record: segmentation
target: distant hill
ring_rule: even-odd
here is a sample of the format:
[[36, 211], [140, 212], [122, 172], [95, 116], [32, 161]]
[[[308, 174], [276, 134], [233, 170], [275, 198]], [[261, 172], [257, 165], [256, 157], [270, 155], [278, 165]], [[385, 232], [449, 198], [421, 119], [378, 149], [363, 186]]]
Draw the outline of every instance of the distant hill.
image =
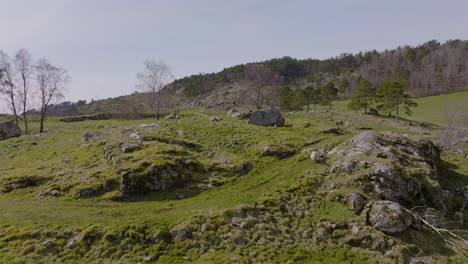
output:
[[[164, 91], [168, 99], [163, 101], [167, 109], [186, 107], [219, 108], [227, 108], [246, 104], [242, 97], [244, 92], [252, 88], [252, 81], [248, 79], [247, 73], [253, 64], [261, 64], [271, 72], [270, 76], [276, 81], [278, 86], [288, 86], [293, 90], [332, 81], [338, 86], [342, 85], [341, 99], [348, 99], [352, 93], [357, 78], [361, 76], [376, 85], [380, 85], [384, 80], [399, 79], [405, 80], [408, 85], [408, 93], [414, 97], [421, 97], [458, 92], [468, 91], [468, 40], [451, 40], [442, 44], [435, 40], [431, 40], [417, 47], [401, 46], [393, 50], [360, 52], [356, 54], [343, 53], [339, 56], [323, 60], [313, 59], [296, 59], [289, 57], [278, 58], [260, 62], [255, 62], [233, 66], [216, 73], [190, 75], [173, 81]], [[148, 97], [141, 93], [135, 93], [131, 95], [95, 101], [79, 107], [73, 104], [58, 105], [50, 108], [51, 115], [88, 114], [98, 112], [116, 112], [134, 115], [138, 112], [149, 112]]]
[[[342, 80], [346, 79], [349, 83], [342, 95], [343, 99], [349, 98], [354, 87], [355, 80], [360, 76], [370, 81], [376, 85], [380, 85], [383, 81], [391, 79], [404, 79], [408, 85], [408, 93], [415, 97], [420, 97], [451, 93], [455, 92], [468, 91], [468, 41], [456, 40], [451, 40], [442, 44], [435, 40], [432, 40], [416, 47], [402, 46], [392, 50], [387, 50], [379, 52], [375, 50], [353, 54], [344, 53], [337, 57], [331, 58], [325, 60], [307, 59], [300, 60], [289, 57], [278, 58], [256, 63], [262, 64], [279, 74], [280, 85], [287, 85], [294, 89], [302, 88], [322, 82], [332, 81], [338, 86]], [[245, 77], [246, 68], [252, 63], [229, 67], [217, 73], [194, 75], [179, 79], [173, 82], [169, 89], [184, 97], [193, 105], [207, 106], [211, 107], [239, 102], [238, 98], [242, 89], [249, 89], [249, 83]]]

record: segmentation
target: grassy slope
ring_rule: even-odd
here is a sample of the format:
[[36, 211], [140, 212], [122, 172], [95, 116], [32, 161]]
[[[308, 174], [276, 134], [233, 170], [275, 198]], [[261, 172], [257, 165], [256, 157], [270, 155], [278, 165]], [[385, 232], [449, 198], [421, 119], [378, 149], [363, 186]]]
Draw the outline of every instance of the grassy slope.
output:
[[[421, 134], [415, 127], [396, 127], [392, 121], [370, 116], [356, 116], [355, 112], [339, 111], [328, 113], [319, 111], [308, 115], [298, 113], [287, 116], [287, 126], [280, 128], [257, 127], [246, 124], [245, 120], [224, 117], [224, 121], [214, 123], [191, 111], [185, 111], [181, 115], [197, 117], [196, 121], [183, 120], [179, 122], [168, 120], [160, 121], [164, 128], [163, 133], [173, 133], [182, 128], [186, 133], [182, 138], [202, 145], [214, 151], [225, 151], [251, 161], [255, 169], [248, 174], [234, 179], [224, 185], [195, 195], [185, 199], [175, 199], [174, 191], [191, 193], [186, 187], [143, 197], [139, 201], [130, 203], [114, 202], [106, 199], [106, 194], [84, 199], [72, 199], [69, 194], [62, 197], [45, 200], [36, 199], [35, 195], [44, 186], [24, 188], [7, 194], [0, 194], [0, 228], [14, 234], [39, 229], [78, 231], [92, 225], [103, 230], [110, 230], [130, 225], [139, 225], [146, 223], [151, 225], [172, 227], [189, 219], [194, 215], [218, 212], [276, 195], [276, 191], [281, 190], [293, 185], [306, 175], [316, 175], [323, 169], [306, 159], [291, 158], [282, 160], [258, 155], [259, 147], [270, 142], [286, 145], [298, 151], [305, 147], [304, 143], [316, 138], [321, 141], [310, 146], [316, 148], [336, 145], [360, 131], [358, 127], [371, 127], [379, 131], [388, 130], [416, 135]], [[92, 177], [81, 172], [96, 169], [107, 171], [109, 165], [103, 160], [102, 149], [92, 146], [82, 147], [81, 137], [85, 132], [96, 131], [107, 131], [112, 128], [135, 127], [143, 123], [151, 123], [155, 120], [126, 121], [122, 120], [92, 121], [65, 124], [53, 119], [46, 124], [51, 131], [40, 136], [28, 135], [0, 142], [0, 180], [25, 175], [53, 176], [55, 180], [61, 171], [68, 170], [74, 179], [86, 182]], [[323, 135], [320, 131], [334, 126], [335, 120], [344, 120], [353, 124], [343, 136]], [[326, 210], [320, 217], [329, 215], [347, 218], [346, 214], [337, 214], [338, 210]], [[459, 166], [459, 175], [467, 175], [466, 166]], [[33, 123], [33, 129], [37, 129], [37, 123]], [[464, 159], [453, 162], [465, 163]]]
[[[426, 122], [435, 124], [442, 125], [446, 124], [446, 112], [454, 107], [465, 109], [467, 112], [468, 104], [468, 92], [462, 92], [458, 93], [454, 93], [445, 95], [425, 97], [421, 98], [415, 98], [414, 101], [418, 103], [418, 107], [414, 108], [411, 116], [405, 115], [407, 114], [402, 114], [402, 117], [422, 122]], [[334, 106], [341, 108], [346, 108], [349, 100], [345, 101], [334, 102]]]

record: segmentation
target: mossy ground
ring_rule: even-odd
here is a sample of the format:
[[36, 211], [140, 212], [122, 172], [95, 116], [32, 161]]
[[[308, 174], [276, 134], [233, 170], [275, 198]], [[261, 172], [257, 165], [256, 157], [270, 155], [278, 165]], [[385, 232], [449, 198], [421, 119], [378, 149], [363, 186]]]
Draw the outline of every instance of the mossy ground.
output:
[[[39, 135], [30, 134], [0, 142], [0, 183], [4, 184], [30, 177], [37, 180], [33, 186], [0, 193], [0, 261], [7, 262], [29, 263], [28, 259], [46, 263], [67, 261], [71, 263], [82, 256], [69, 249], [56, 255], [53, 249], [66, 247], [66, 240], [58, 235], [51, 245], [40, 242], [34, 237], [49, 237], [48, 232], [60, 234], [77, 231], [83, 239], [88, 229], [107, 234], [122, 234], [135, 244], [138, 239], [138, 232], [132, 235], [132, 231], [144, 226], [147, 232], [159, 232], [189, 221], [196, 215], [216, 214], [261, 200], [279, 198], [281, 193], [301, 183], [309, 181], [322, 181], [327, 163], [313, 163], [306, 153], [301, 153], [305, 148], [330, 149], [365, 129], [406, 133], [411, 137], [420, 138], [423, 127], [397, 124], [390, 118], [369, 116], [341, 110], [286, 113], [286, 125], [282, 127], [259, 127], [248, 125], [246, 120], [223, 116], [223, 121], [213, 122], [197, 110], [181, 111], [182, 120], [111, 120], [62, 123], [56, 118], [50, 118], [45, 125], [50, 131]], [[122, 139], [121, 130], [130, 127], [138, 129], [141, 135], [170, 138], [171, 142], [145, 146], [143, 151], [121, 155], [128, 158], [123, 161], [124, 166], [138, 166], [144, 162], [157, 163], [171, 151], [188, 154], [208, 168], [246, 161], [252, 162], [253, 168], [247, 175], [224, 174], [213, 171], [198, 176], [202, 178], [223, 178], [223, 184], [217, 187], [201, 190], [198, 182], [138, 197], [132, 202], [120, 202], [110, 200], [118, 192], [118, 188], [102, 190], [101, 185], [108, 179], [120, 180], [115, 167], [104, 155], [103, 147], [97, 142], [82, 142], [82, 135], [88, 132], [99, 132], [107, 142], [118, 144]], [[349, 249], [320, 250], [313, 254], [297, 249], [283, 254], [275, 263], [376, 263], [378, 257], [354, 253]], [[167, 247], [159, 256], [159, 263], [183, 263], [194, 260], [198, 263], [229, 263], [232, 259], [229, 252], [221, 250], [192, 259], [189, 253], [176, 248]], [[341, 203], [324, 201], [318, 203], [316, 213], [309, 221], [331, 220], [344, 221], [355, 218]], [[289, 158], [263, 157], [258, 152], [266, 144], [278, 145], [294, 151], [295, 155]], [[466, 182], [468, 170], [466, 157], [447, 157], [453, 165], [461, 182]], [[121, 263], [133, 263], [157, 248], [151, 247], [121, 253]], [[57, 188], [62, 194], [57, 197], [40, 197], [39, 192]], [[77, 191], [84, 189], [96, 190], [95, 194], [85, 198], [76, 196]], [[341, 132], [337, 135], [323, 132], [337, 127], [336, 120], [342, 120], [346, 125], [340, 125]], [[149, 124], [157, 122], [162, 128], [140, 128], [139, 124]], [[186, 142], [202, 147], [198, 150], [184, 147]], [[108, 250], [114, 246], [101, 244], [102, 251]], [[32, 131], [37, 131], [38, 123], [31, 123]], [[120, 256], [113, 250], [113, 259]], [[177, 130], [184, 130], [183, 136], [178, 134]], [[195, 121], [186, 118], [195, 117]], [[181, 193], [184, 198], [178, 198]]]

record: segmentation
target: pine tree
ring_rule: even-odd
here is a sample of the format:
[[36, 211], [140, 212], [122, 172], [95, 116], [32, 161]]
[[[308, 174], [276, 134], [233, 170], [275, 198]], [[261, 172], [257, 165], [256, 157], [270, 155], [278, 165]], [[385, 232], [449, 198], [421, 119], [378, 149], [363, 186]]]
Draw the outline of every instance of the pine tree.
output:
[[405, 93], [406, 86], [404, 82], [394, 81], [385, 81], [382, 85], [379, 90], [378, 99], [381, 104], [377, 108], [380, 110], [388, 111], [390, 115], [394, 110], [396, 114], [396, 121], [398, 122], [400, 114], [400, 105], [404, 104], [403, 105], [404, 110], [407, 115], [411, 115], [412, 111], [411, 110], [412, 107], [418, 107], [417, 103], [411, 100], [409, 95]]
[[364, 113], [367, 113], [367, 109], [369, 105], [373, 100], [375, 96], [375, 88], [370, 81], [360, 78], [357, 81], [356, 86], [351, 97], [351, 101], [348, 105], [348, 108], [353, 110], [357, 110], [364, 109]]
[[321, 89], [321, 94], [320, 92], [321, 100], [321, 104], [324, 105], [328, 105], [330, 110], [331, 110], [332, 104], [333, 101], [337, 99], [338, 95], [338, 90], [333, 83], [334, 82], [329, 82], [326, 84]]

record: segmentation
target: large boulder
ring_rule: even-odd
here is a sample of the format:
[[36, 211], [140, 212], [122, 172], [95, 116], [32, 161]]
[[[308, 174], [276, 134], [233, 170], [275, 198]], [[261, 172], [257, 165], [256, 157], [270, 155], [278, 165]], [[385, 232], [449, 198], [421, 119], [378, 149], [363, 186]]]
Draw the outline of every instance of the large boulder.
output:
[[368, 205], [367, 217], [367, 221], [377, 229], [384, 232], [388, 234], [393, 234], [400, 233], [406, 230], [412, 223], [412, 215], [404, 208], [399, 204], [395, 202], [389, 201], [378, 201]]
[[280, 112], [273, 108], [267, 108], [269, 109], [255, 111], [250, 118], [248, 123], [253, 124], [259, 126], [283, 126], [285, 122], [285, 120], [281, 114]]
[[14, 121], [6, 121], [4, 122], [0, 122], [0, 140], [4, 140], [13, 137], [17, 137], [21, 136], [22, 132], [20, 128], [16, 125]]

